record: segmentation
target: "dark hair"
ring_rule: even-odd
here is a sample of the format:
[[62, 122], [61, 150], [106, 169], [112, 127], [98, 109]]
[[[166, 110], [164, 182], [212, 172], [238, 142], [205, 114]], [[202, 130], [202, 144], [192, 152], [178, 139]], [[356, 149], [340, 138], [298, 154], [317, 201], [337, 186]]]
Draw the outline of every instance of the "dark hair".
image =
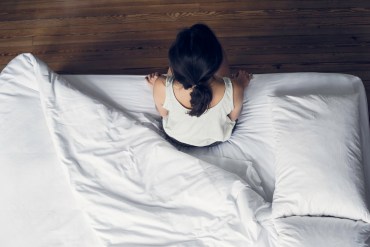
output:
[[175, 79], [181, 83], [185, 89], [193, 88], [190, 101], [192, 109], [188, 113], [189, 115], [198, 117], [201, 115], [208, 109], [213, 96], [209, 81], [217, 70], [218, 70], [222, 62], [223, 56], [222, 48], [215, 35], [209, 27], [203, 24], [196, 24], [188, 28], [184, 29], [178, 33], [176, 39], [170, 48], [168, 54], [171, 68]]

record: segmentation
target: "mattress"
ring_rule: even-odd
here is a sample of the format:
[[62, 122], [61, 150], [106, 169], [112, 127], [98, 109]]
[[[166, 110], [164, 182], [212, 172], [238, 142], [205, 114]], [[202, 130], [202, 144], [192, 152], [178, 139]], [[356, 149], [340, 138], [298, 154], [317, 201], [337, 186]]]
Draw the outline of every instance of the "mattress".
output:
[[[340, 95], [357, 94], [350, 102], [356, 101], [358, 108], [358, 142], [362, 151], [360, 159], [363, 166], [367, 210], [370, 204], [370, 140], [366, 97], [361, 80], [353, 75], [326, 73], [287, 73], [255, 75], [246, 91], [243, 109], [232, 137], [226, 142], [216, 146], [197, 148], [173, 147], [164, 140], [160, 117], [154, 107], [151, 89], [146, 82], [144, 76], [128, 75], [56, 75], [41, 61], [29, 54], [23, 54], [14, 59], [3, 71], [0, 78], [0, 114], [1, 118], [0, 163], [0, 195], [3, 201], [0, 212], [1, 222], [0, 242], [6, 246], [221, 246], [278, 246], [279, 225], [286, 230], [290, 227], [272, 220], [271, 206], [274, 202], [277, 163], [276, 156], [276, 132], [274, 128], [274, 104], [270, 96], [283, 95], [304, 95], [321, 94]], [[97, 129], [112, 124], [109, 139]], [[366, 216], [352, 219], [350, 214], [348, 219], [367, 223]], [[118, 158], [126, 166], [116, 166]], [[91, 123], [95, 130], [86, 127]], [[122, 152], [114, 153], [113, 148]]]

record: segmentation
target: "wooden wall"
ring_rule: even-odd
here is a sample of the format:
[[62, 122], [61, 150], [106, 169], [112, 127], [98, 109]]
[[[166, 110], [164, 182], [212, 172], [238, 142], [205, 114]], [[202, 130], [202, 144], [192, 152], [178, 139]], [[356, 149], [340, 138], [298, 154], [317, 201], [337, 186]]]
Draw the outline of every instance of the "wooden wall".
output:
[[14, 0], [0, 0], [0, 70], [14, 57], [21, 52], [31, 52], [47, 62], [51, 68], [61, 73], [86, 74], [144, 74], [155, 71], [165, 72], [167, 65], [167, 49], [180, 28], [199, 22], [205, 23], [214, 29], [227, 51], [232, 68], [244, 68], [253, 73], [297, 72], [306, 71], [352, 73], [363, 79], [366, 89], [370, 94], [370, 0], [310, 0], [306, 1], [294, 0], [235, 0], [173, 1], [157, 0], [148, 1], [142, 0]]

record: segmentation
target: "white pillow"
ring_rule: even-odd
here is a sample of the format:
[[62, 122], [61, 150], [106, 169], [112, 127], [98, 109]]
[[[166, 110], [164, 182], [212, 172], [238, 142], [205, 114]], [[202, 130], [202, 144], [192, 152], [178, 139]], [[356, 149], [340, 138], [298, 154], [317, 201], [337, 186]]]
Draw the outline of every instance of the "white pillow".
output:
[[272, 97], [272, 107], [273, 123], [276, 141], [275, 155], [276, 159], [276, 181], [272, 207], [272, 213], [274, 218], [297, 215], [333, 216], [369, 222], [369, 212], [366, 206], [362, 155], [359, 132], [358, 94], [349, 94], [347, 95], [311, 95], [295, 96], [287, 95]]
[[278, 246], [283, 247], [358, 247], [362, 247], [366, 246], [365, 242], [370, 237], [370, 224], [359, 221], [329, 217], [306, 217], [292, 216], [294, 217], [280, 218], [275, 220], [274, 224], [278, 234]]

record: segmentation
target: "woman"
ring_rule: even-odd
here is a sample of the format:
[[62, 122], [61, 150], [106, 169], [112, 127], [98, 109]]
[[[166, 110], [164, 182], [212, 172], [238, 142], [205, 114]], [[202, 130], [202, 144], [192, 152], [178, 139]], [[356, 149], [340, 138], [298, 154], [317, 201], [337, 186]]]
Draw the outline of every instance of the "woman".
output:
[[203, 24], [196, 24], [179, 32], [168, 53], [170, 67], [167, 76], [156, 73], [151, 74], [146, 77], [149, 84], [153, 86], [153, 95], [156, 107], [163, 119], [163, 129], [169, 137], [183, 144], [194, 146], [206, 146], [225, 141], [229, 139], [241, 110], [243, 102], [244, 89], [248, 86], [251, 76], [245, 71], [239, 71], [231, 81], [227, 60], [222, 48], [215, 35], [210, 28]]

